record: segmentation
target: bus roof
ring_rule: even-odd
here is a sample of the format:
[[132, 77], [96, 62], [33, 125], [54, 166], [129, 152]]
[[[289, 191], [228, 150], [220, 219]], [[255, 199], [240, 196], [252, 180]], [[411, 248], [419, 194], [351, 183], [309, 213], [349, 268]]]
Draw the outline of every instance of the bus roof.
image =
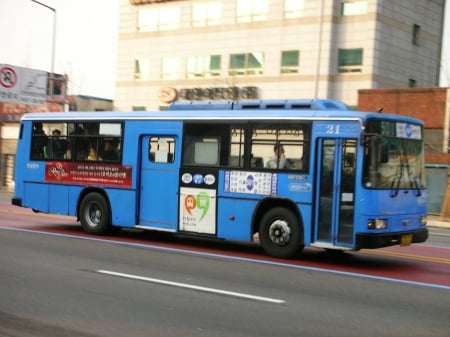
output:
[[169, 110], [157, 111], [102, 111], [82, 112], [78, 111], [64, 112], [43, 112], [27, 113], [22, 116], [21, 121], [33, 120], [46, 121], [54, 120], [69, 121], [98, 120], [176, 120], [186, 121], [193, 120], [217, 121], [224, 120], [235, 121], [256, 120], [357, 120], [362, 124], [369, 118], [382, 118], [423, 125], [422, 121], [409, 117], [399, 115], [383, 114], [372, 112], [363, 112], [351, 110], [343, 103], [331, 100], [263, 100], [261, 101], [231, 101], [209, 102], [181, 102], [172, 104]]
[[259, 110], [276, 109], [299, 110], [350, 110], [350, 108], [344, 103], [340, 101], [328, 99], [287, 99], [283, 100], [257, 100], [235, 101], [216, 101], [184, 102], [175, 102], [170, 105], [169, 110], [245, 110], [254, 109]]

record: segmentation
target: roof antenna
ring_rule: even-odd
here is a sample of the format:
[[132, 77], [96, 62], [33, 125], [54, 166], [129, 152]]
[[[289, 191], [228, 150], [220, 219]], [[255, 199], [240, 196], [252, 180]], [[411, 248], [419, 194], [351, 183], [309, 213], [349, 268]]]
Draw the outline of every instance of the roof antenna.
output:
[[376, 109], [377, 114], [378, 113], [382, 113], [383, 111], [383, 107], [380, 107]]

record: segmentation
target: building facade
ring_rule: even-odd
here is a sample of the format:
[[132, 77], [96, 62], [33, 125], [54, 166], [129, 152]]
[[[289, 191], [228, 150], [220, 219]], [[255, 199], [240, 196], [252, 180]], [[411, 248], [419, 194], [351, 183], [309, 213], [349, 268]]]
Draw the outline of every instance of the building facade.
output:
[[341, 100], [352, 106], [357, 106], [358, 89], [387, 88], [428, 87], [438, 86], [445, 0], [242, 0], [120, 0], [120, 12], [115, 97], [115, 106], [120, 110], [160, 110], [176, 100], [267, 99], [298, 98], [329, 98]]
[[68, 96], [67, 99], [69, 106], [69, 111], [110, 111], [114, 110], [113, 101], [110, 99], [85, 95], [75, 95], [71, 96]]

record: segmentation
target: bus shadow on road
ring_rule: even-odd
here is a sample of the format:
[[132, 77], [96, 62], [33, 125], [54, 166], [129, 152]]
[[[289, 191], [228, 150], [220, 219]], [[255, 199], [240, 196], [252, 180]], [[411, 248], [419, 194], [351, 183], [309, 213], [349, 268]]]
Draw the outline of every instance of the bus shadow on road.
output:
[[273, 262], [291, 265], [298, 265], [349, 271], [383, 271], [409, 269], [413, 267], [414, 262], [394, 255], [376, 254], [377, 250], [351, 251], [326, 250], [321, 248], [306, 247], [294, 259], [279, 259], [268, 256], [258, 242], [252, 243], [216, 239], [199, 235], [192, 236], [187, 234], [124, 228], [116, 233], [110, 235], [96, 236], [85, 233], [79, 224], [67, 223], [56, 223], [47, 225], [33, 226], [32, 230], [55, 233], [66, 235], [98, 239], [123, 243], [128, 243], [136, 245], [142, 245], [160, 249], [169, 249], [184, 253], [201, 253], [225, 257], [230, 256], [243, 259]]
[[367, 251], [333, 251], [316, 248], [308, 248], [310, 247], [304, 249], [297, 259], [299, 261], [313, 263], [319, 263], [330, 268], [336, 267], [337, 268], [353, 269], [361, 270], [361, 269], [374, 271], [379, 270], [398, 270], [408, 268], [410, 268], [412, 264], [410, 261], [393, 256], [384, 256], [373, 254]]

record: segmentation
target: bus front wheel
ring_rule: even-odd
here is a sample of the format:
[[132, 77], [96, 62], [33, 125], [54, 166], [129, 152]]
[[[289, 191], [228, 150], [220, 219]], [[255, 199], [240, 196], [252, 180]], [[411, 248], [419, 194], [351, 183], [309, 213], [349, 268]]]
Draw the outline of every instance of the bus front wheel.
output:
[[80, 219], [81, 225], [84, 231], [90, 234], [101, 235], [106, 234], [110, 227], [110, 210], [107, 202], [103, 196], [97, 192], [93, 192], [85, 196], [82, 201], [80, 207]]
[[275, 207], [266, 212], [262, 218], [259, 229], [260, 242], [263, 248], [268, 255], [278, 258], [291, 258], [297, 255], [303, 248], [303, 236], [300, 222], [295, 213], [288, 209], [283, 207]]

